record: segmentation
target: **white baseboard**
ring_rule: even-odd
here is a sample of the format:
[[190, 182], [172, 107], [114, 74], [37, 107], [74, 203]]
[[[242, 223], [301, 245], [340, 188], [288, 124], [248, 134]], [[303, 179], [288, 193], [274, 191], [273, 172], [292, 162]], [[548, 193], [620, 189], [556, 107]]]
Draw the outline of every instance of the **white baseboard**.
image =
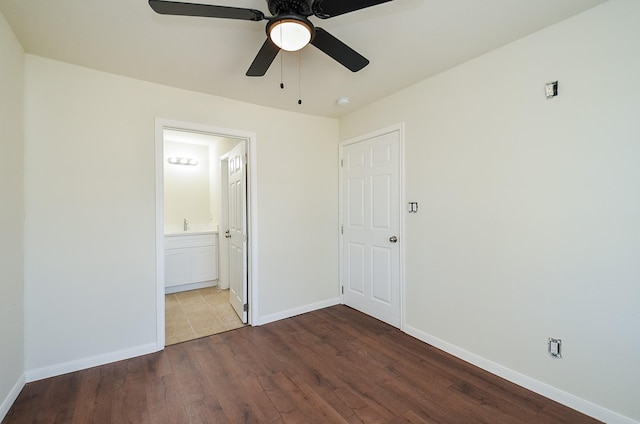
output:
[[609, 424], [640, 424], [640, 422], [610, 410], [544, 383], [472, 353], [411, 326], [404, 324], [403, 331], [416, 338], [493, 374], [580, 412]]
[[288, 318], [305, 313], [340, 304], [341, 302], [340, 297], [335, 298], [299, 307], [294, 308], [265, 316], [259, 317], [258, 322], [251, 325], [263, 325], [272, 322]]
[[0, 422], [2, 422], [11, 407], [17, 398], [26, 383], [26, 378], [24, 374], [22, 374], [11, 390], [3, 401], [0, 405]]
[[26, 381], [30, 382], [60, 375], [114, 362], [156, 352], [159, 350], [156, 342], [131, 348], [90, 357], [53, 365], [33, 370], [29, 370], [25, 372]]

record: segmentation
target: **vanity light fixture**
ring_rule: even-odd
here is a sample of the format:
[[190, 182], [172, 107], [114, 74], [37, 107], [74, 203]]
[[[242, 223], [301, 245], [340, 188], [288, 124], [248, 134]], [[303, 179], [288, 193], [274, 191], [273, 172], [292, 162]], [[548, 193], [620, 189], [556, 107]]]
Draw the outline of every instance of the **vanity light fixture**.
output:
[[195, 166], [198, 164], [198, 160], [193, 158], [171, 157], [170, 156], [167, 160], [168, 163], [175, 165], [180, 165]]

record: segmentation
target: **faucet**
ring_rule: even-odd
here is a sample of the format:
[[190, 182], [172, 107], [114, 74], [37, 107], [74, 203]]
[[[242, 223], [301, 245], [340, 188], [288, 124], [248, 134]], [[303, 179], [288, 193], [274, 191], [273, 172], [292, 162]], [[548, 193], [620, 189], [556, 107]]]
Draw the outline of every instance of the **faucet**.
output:
[[183, 225], [183, 229], [185, 232], [188, 231], [188, 222], [186, 218], [184, 218]]

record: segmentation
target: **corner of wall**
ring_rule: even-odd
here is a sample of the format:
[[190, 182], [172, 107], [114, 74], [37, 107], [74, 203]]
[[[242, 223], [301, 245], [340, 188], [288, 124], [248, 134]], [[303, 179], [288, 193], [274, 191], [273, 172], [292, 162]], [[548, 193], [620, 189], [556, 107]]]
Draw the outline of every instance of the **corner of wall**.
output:
[[26, 383], [26, 378], [23, 373], [5, 398], [0, 405], [0, 421], [4, 420], [11, 407], [19, 395]]
[[24, 209], [24, 104], [25, 56], [23, 48], [4, 16], [0, 12], [0, 54], [3, 58], [0, 62], [0, 93], [0, 139], [0, 157], [12, 158], [0, 167], [0, 191], [3, 197], [0, 207], [0, 245], [0, 270], [2, 270], [2, 284], [0, 284], [0, 339], [3, 347], [0, 352], [0, 420], [6, 415], [25, 383], [24, 368], [25, 335], [24, 328]]

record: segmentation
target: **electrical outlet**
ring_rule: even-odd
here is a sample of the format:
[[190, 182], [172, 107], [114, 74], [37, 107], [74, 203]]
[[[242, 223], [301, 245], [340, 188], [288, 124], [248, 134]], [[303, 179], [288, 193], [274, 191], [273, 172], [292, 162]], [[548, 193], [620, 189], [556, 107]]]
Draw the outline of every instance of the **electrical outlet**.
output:
[[548, 338], [548, 351], [550, 355], [551, 356], [555, 358], [562, 358], [562, 351], [561, 347], [562, 343], [561, 339]]
[[545, 89], [545, 91], [547, 99], [550, 99], [558, 95], [558, 81], [553, 81], [555, 82], [550, 82], [546, 84]]

